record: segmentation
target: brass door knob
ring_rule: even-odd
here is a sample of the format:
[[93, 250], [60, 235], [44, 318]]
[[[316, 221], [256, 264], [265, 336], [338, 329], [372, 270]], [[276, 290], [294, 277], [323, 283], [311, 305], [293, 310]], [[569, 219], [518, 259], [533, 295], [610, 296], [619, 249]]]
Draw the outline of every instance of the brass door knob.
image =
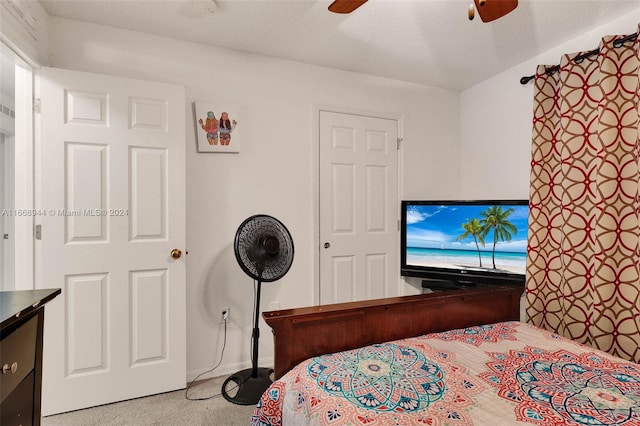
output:
[[180, 258], [182, 254], [181, 250], [177, 249], [173, 249], [170, 253], [171, 257], [175, 259], [179, 259]]
[[13, 362], [10, 367], [9, 364], [4, 364], [2, 368], [2, 374], [6, 374], [10, 372], [13, 374], [15, 374], [18, 368], [18, 364], [17, 362]]

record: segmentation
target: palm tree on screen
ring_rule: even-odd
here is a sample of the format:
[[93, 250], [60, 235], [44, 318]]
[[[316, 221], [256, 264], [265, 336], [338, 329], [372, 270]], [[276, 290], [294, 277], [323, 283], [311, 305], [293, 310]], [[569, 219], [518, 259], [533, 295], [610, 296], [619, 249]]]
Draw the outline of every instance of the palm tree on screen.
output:
[[483, 229], [478, 219], [474, 218], [465, 223], [462, 224], [462, 228], [464, 229], [464, 233], [457, 237], [457, 242], [471, 236], [473, 237], [478, 252], [479, 262], [479, 266], [482, 267], [482, 263], [481, 254], [479, 247], [479, 242], [483, 247], [485, 246], [484, 237], [482, 233]]
[[493, 269], [496, 269], [495, 260], [495, 252], [497, 241], [507, 241], [511, 240], [512, 234], [517, 234], [517, 227], [508, 221], [508, 217], [514, 212], [514, 208], [503, 209], [502, 206], [493, 206], [480, 213], [481, 218], [480, 223], [483, 229], [482, 234], [484, 238], [490, 231], [493, 231], [493, 242], [492, 257]]

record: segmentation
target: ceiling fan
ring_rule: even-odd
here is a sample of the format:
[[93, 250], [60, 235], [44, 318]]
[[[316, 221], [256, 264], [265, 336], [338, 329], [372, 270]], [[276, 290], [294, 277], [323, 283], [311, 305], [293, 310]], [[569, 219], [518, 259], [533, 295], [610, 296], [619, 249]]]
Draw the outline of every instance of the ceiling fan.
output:
[[[503, 16], [514, 10], [517, 6], [519, 0], [474, 0], [470, 2], [468, 16], [471, 21], [474, 18], [476, 9], [483, 22], [490, 22]], [[347, 14], [352, 12], [364, 4], [368, 0], [334, 0], [329, 7], [329, 11], [336, 13]]]

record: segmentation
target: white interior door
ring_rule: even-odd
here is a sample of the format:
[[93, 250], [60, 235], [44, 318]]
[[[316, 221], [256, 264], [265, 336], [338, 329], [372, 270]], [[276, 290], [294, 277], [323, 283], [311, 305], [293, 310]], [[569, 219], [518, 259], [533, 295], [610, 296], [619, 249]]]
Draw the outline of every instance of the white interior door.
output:
[[41, 225], [41, 239], [37, 244], [38, 265], [42, 268], [36, 284], [41, 288], [62, 288], [62, 295], [47, 305], [45, 324], [42, 411], [46, 415], [182, 388], [186, 383], [185, 304], [185, 256], [175, 259], [170, 254], [174, 248], [185, 250], [185, 96], [183, 87], [44, 67], [41, 74], [41, 151], [39, 157], [40, 171], [36, 222]]
[[320, 111], [319, 155], [320, 159], [320, 303], [334, 303], [386, 297], [396, 295], [399, 275], [398, 262], [398, 155], [397, 151], [398, 123], [394, 120], [331, 112]]

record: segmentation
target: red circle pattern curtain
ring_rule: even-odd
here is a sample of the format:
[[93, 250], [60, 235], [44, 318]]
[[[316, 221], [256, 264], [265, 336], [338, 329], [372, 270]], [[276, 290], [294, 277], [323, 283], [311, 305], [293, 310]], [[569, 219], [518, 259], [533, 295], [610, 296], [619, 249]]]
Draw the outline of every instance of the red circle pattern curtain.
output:
[[563, 55], [558, 72], [546, 75], [546, 66], [538, 66], [535, 81], [530, 194], [529, 245], [527, 264], [526, 309], [528, 322], [634, 362], [640, 362], [640, 143], [639, 138], [640, 42], [632, 40], [614, 48], [614, 41], [625, 36], [607, 36], [602, 39], [600, 53], [578, 62], [571, 60], [579, 54]]

